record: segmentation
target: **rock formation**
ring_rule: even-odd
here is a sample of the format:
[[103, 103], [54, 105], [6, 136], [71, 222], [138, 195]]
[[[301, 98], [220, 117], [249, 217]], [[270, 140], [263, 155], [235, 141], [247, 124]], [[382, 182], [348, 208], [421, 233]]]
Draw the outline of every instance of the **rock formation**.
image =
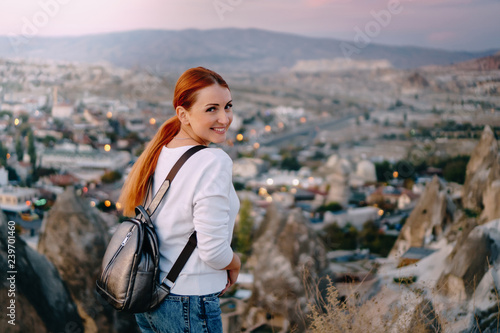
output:
[[351, 164], [345, 159], [338, 158], [335, 154], [334, 156], [330, 157], [326, 165], [326, 169], [328, 173], [326, 178], [328, 183], [330, 187], [325, 204], [336, 202], [346, 207], [351, 194], [350, 189], [349, 183], [349, 179], [352, 169]]
[[500, 155], [497, 155], [497, 159], [495, 160], [491, 169], [489, 175], [487, 183], [486, 188], [483, 195], [483, 201], [484, 209], [480, 217], [480, 222], [485, 222], [490, 221], [494, 219], [500, 218]]
[[449, 301], [457, 305], [461, 302], [468, 302], [469, 306], [469, 328], [462, 332], [471, 332], [478, 327], [480, 332], [487, 332], [486, 327], [497, 327], [500, 310], [497, 304], [500, 300], [497, 292], [500, 287], [499, 281], [500, 253], [500, 218], [475, 227], [468, 235], [464, 235], [462, 240], [458, 241], [451, 254], [447, 257], [447, 262], [436, 286], [440, 293], [445, 295]]
[[101, 217], [97, 209], [90, 207], [88, 201], [76, 195], [73, 188], [68, 188], [63, 194], [59, 195], [54, 205], [44, 219], [38, 247], [39, 252], [43, 253], [53, 262], [68, 285], [71, 294], [77, 305], [81, 316], [84, 320], [86, 333], [95, 332], [137, 332], [134, 316], [118, 313], [105, 303], [95, 291], [95, 283], [100, 266], [109, 238], [105, 221]]
[[253, 253], [248, 264], [253, 266], [254, 274], [254, 284], [252, 296], [249, 301], [246, 313], [246, 321], [249, 326], [265, 321], [266, 317], [285, 320], [293, 327], [297, 327], [299, 332], [304, 330], [304, 314], [308, 312], [307, 306], [308, 298], [315, 295], [307, 295], [304, 285], [310, 283], [309, 279], [316, 281], [326, 269], [326, 250], [322, 243], [313, 231], [309, 227], [299, 208], [285, 211], [274, 204], [268, 207], [266, 216], [257, 234], [257, 238], [253, 246]]
[[368, 160], [361, 160], [357, 165], [356, 172], [356, 176], [360, 179], [365, 182], [376, 182], [377, 180], [376, 173], [376, 169], [374, 163]]
[[403, 255], [410, 247], [422, 247], [430, 241], [439, 239], [443, 234], [445, 228], [453, 219], [452, 215], [453, 211], [451, 200], [448, 199], [446, 191], [441, 184], [436, 175], [431, 182], [426, 187], [416, 206], [409, 216], [398, 237], [388, 257], [394, 257]]
[[494, 230], [495, 224], [489, 223], [475, 228], [467, 235], [464, 234], [462, 240], [457, 241], [457, 244], [447, 259], [446, 267], [438, 281], [437, 288], [441, 293], [458, 300], [464, 300], [470, 298], [487, 270], [490, 262], [495, 262], [498, 256], [499, 249], [495, 243], [495, 239], [499, 237], [498, 230]]
[[490, 56], [457, 63], [449, 67], [455, 70], [460, 70], [483, 71], [492, 71], [500, 69], [500, 51], [495, 54]]
[[486, 208], [484, 203], [489, 203], [484, 222], [500, 216], [489, 216], [496, 213], [495, 205], [490, 202], [495, 199], [499, 195], [499, 184], [495, 181], [500, 179], [499, 171], [498, 148], [497, 141], [493, 132], [489, 126], [485, 126], [480, 141], [474, 150], [466, 169], [466, 177], [463, 189], [463, 194], [462, 201], [464, 208], [479, 212]]
[[[3, 310], [3, 317], [0, 323], [0, 332], [22, 333], [29, 332], [43, 333], [48, 332], [84, 332], [84, 327], [76, 306], [65, 283], [52, 263], [44, 256], [38, 253], [27, 245], [21, 238], [15, 236], [15, 243], [9, 242], [8, 223], [4, 215], [0, 212], [0, 266], [4, 271], [8, 266], [8, 243], [15, 246], [15, 288], [15, 298], [7, 297], [12, 286], [9, 281], [4, 277], [0, 283], [0, 292]], [[10, 299], [15, 299], [15, 327], [7, 322], [11, 319], [6, 315], [7, 301], [10, 305]]]
[[469, 223], [463, 230], [452, 252], [447, 259], [447, 264], [438, 282], [438, 288], [449, 297], [454, 297], [460, 300], [465, 300], [471, 297], [490, 264], [496, 262], [500, 248], [499, 223], [491, 221], [500, 217], [500, 167], [497, 141], [493, 132], [490, 127], [486, 126], [479, 142], [475, 149], [467, 166], [466, 178], [463, 190], [462, 201], [464, 208], [482, 212], [479, 218], [474, 220], [474, 224], [487, 223], [481, 226], [475, 226]]
[[409, 75], [406, 78], [403, 82], [402, 87], [405, 89], [418, 89], [414, 91], [416, 91], [424, 89], [430, 86], [430, 84], [428, 80], [422, 75], [423, 74], [418, 72], [414, 72]]

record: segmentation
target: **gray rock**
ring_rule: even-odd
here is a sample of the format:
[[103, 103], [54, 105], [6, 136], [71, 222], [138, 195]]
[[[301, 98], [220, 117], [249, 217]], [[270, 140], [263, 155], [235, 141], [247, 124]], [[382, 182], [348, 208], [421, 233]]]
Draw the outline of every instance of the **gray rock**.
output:
[[[450, 224], [453, 219], [451, 214], [455, 209], [444, 188], [436, 176], [426, 187], [418, 202], [408, 218], [399, 235], [389, 255], [393, 258], [403, 255], [406, 251], [412, 247], [424, 247], [429, 241], [440, 239], [444, 234], [445, 228]], [[448, 207], [449, 203], [453, 207]]]
[[500, 155], [497, 155], [497, 159], [494, 161], [490, 171], [487, 183], [486, 188], [483, 194], [483, 201], [484, 209], [480, 217], [480, 222], [485, 222], [500, 218]]
[[71, 294], [79, 308], [80, 313], [85, 322], [85, 332], [137, 332], [134, 316], [115, 312], [95, 291], [95, 283], [109, 238], [106, 223], [102, 218], [97, 209], [90, 207], [89, 202], [83, 198], [76, 195], [73, 188], [69, 188], [58, 196], [54, 205], [44, 219], [38, 247], [39, 252], [43, 253], [53, 262], [68, 285]]
[[326, 178], [327, 182], [330, 187], [325, 203], [327, 204], [332, 202], [336, 202], [346, 207], [351, 193], [349, 183], [350, 176], [352, 172], [352, 167], [350, 163], [346, 159], [340, 158], [336, 155], [332, 155], [328, 160], [324, 168], [327, 175]]
[[438, 282], [436, 287], [441, 293], [458, 301], [462, 301], [470, 299], [479, 284], [492, 264], [500, 264], [500, 238], [499, 221], [497, 220], [476, 227], [462, 239], [458, 240], [455, 247], [447, 259], [447, 264]]
[[[493, 132], [489, 126], [485, 126], [480, 140], [478, 144], [475, 148], [472, 154], [466, 170], [466, 177], [463, 189], [463, 194], [462, 201], [464, 208], [466, 208], [477, 211], [481, 211], [485, 208], [483, 196], [489, 186], [494, 179], [500, 179], [498, 176], [498, 166], [494, 166], [498, 163], [498, 146], [497, 141]], [[492, 169], [495, 169], [494, 173], [490, 176]]]
[[326, 256], [326, 249], [313, 230], [308, 227], [307, 222], [299, 208], [287, 212], [274, 204], [268, 207], [267, 215], [257, 234], [252, 256], [249, 260], [249, 265], [253, 265], [254, 271], [254, 282], [253, 293], [246, 312], [246, 321], [249, 326], [256, 324], [265, 317], [281, 318], [300, 331], [304, 330], [304, 313], [308, 312], [307, 306], [308, 298], [312, 296], [305, 289], [305, 285], [309, 286], [320, 278], [327, 267]]
[[[8, 222], [4, 215], [0, 212], [0, 268], [5, 269], [10, 264], [8, 254], [9, 244], [15, 246], [15, 283], [15, 326], [8, 324], [4, 309], [4, 317], [0, 322], [0, 332], [24, 333], [29, 332], [61, 332], [84, 333], [83, 322], [79, 315], [77, 307], [72, 299], [66, 283], [62, 279], [58, 271], [46, 257], [38, 253], [27, 245], [21, 238], [15, 236], [15, 243], [9, 242], [9, 235]], [[4, 277], [0, 284], [1, 305], [6, 307], [12, 298], [7, 296], [12, 284]]]

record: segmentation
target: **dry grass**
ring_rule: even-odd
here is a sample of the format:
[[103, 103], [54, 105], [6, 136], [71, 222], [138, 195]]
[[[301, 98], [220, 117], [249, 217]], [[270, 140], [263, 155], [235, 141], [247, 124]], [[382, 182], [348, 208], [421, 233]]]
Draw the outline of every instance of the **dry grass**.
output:
[[337, 289], [329, 279], [325, 297], [320, 296], [319, 290], [316, 290], [316, 304], [310, 307], [309, 322], [309, 330], [314, 333], [338, 333], [342, 332], [365, 333], [381, 333], [396, 332], [400, 333], [409, 332], [414, 333], [443, 332], [442, 324], [437, 317], [430, 301], [426, 300], [423, 294], [405, 289], [401, 298], [401, 293], [397, 293], [384, 299], [376, 297], [366, 300], [360, 299], [355, 290], [346, 297], [341, 297]]
[[491, 332], [500, 332], [500, 294], [495, 285], [495, 280], [492, 267], [488, 264], [492, 282], [485, 281], [485, 285], [480, 288], [481, 297], [485, 297], [485, 287], [492, 283], [488, 296], [491, 303], [488, 308], [484, 308], [484, 301], [481, 309], [476, 302], [476, 289], [479, 285], [471, 281], [474, 294], [464, 299], [447, 298], [444, 284], [438, 287], [435, 283], [417, 283], [413, 277], [403, 276], [394, 278], [392, 283], [387, 285], [383, 282], [377, 286], [378, 281], [364, 279], [358, 283], [334, 285], [329, 277], [319, 281], [312, 278], [306, 271], [303, 277], [308, 307], [304, 314], [304, 322], [307, 332], [318, 333], [338, 333], [342, 332], [363, 333], [397, 333], [468, 332], [474, 333]]

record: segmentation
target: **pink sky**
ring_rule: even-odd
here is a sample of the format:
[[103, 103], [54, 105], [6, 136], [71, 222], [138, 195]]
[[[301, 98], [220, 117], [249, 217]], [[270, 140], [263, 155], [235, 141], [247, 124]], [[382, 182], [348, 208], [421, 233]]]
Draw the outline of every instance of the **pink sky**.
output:
[[190, 28], [204, 29], [230, 27], [246, 28], [251, 27], [318, 37], [338, 38], [348, 41], [354, 39], [356, 26], [362, 30], [376, 22], [372, 13], [386, 12], [392, 3], [398, 10], [385, 17], [387, 21], [373, 37], [375, 43], [424, 46], [456, 50], [482, 50], [500, 47], [500, 0], [316, 0], [139, 0], [5, 0], [0, 3], [0, 35], [21, 34], [26, 23], [38, 24], [37, 35], [48, 36], [78, 35], [139, 29], [163, 29], [174, 30]]

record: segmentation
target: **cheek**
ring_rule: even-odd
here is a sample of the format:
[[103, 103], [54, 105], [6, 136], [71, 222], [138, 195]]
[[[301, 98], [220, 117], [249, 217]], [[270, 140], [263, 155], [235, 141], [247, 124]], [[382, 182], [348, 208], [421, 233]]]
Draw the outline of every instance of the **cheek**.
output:
[[203, 127], [211, 127], [213, 125], [213, 121], [212, 119], [208, 117], [203, 117], [205, 118], [200, 118], [198, 122], [198, 126]]

